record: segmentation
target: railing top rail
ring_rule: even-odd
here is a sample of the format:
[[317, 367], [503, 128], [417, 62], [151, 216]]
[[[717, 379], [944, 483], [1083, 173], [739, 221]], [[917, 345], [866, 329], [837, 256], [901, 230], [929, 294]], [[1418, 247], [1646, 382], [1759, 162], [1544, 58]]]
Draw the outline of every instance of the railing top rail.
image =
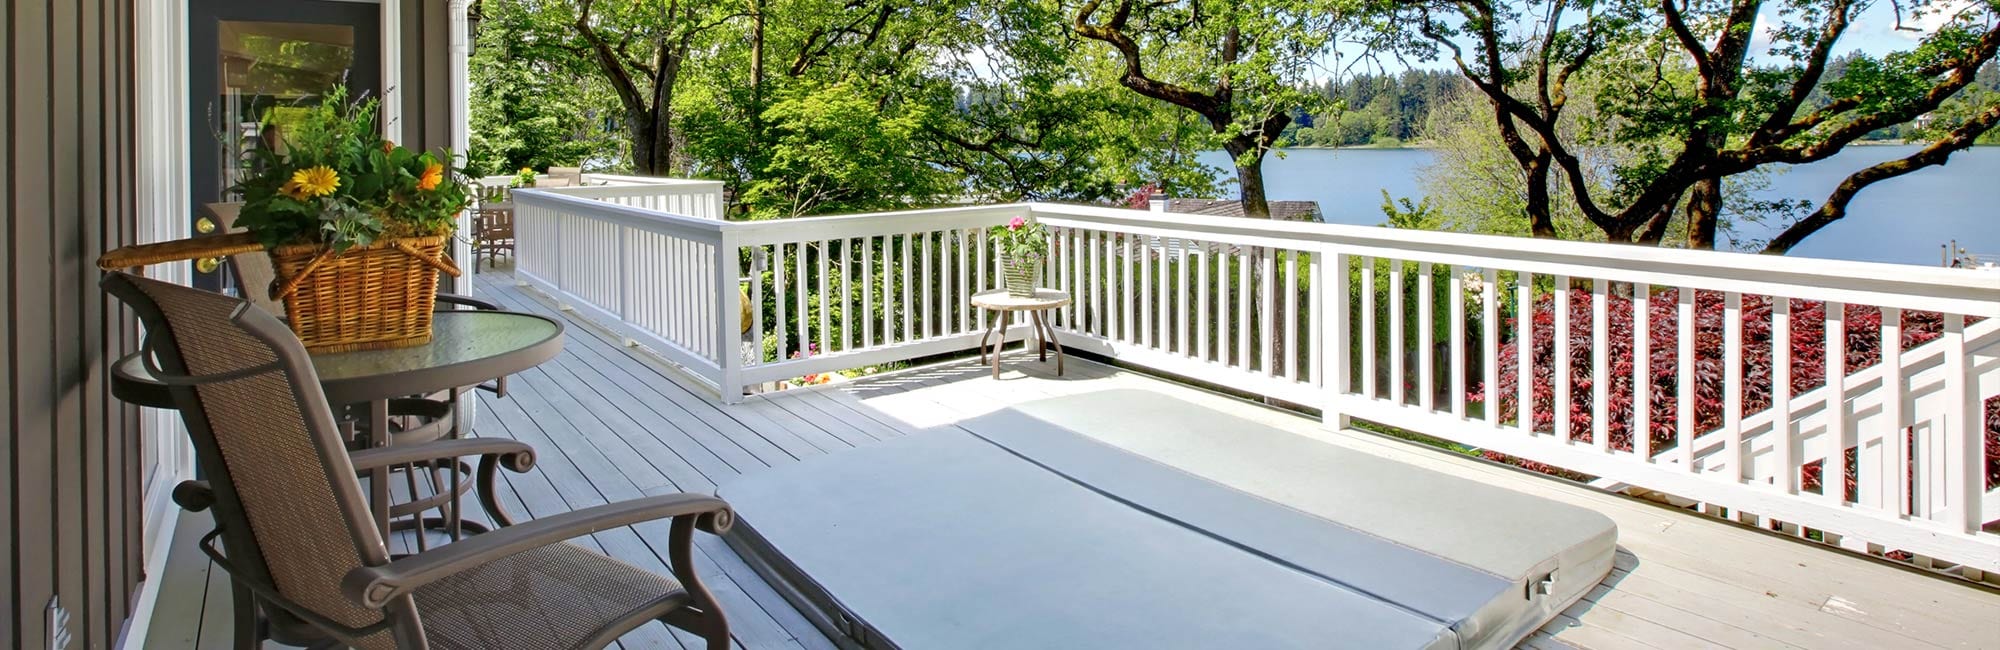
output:
[[729, 223], [720, 220], [673, 214], [655, 210], [616, 204], [557, 191], [565, 189], [589, 189], [585, 188], [548, 188], [530, 189], [524, 188], [515, 191], [513, 195], [515, 203], [523, 206], [551, 208], [599, 219], [638, 229], [689, 239], [712, 242], [720, 242]]
[[2000, 273], [1992, 271], [1650, 247], [1290, 221], [1273, 221], [1034, 202], [1029, 207], [1044, 223], [1107, 226], [1134, 232], [1167, 231], [1260, 240], [1319, 241], [1364, 255], [1401, 256], [1419, 260], [1670, 285], [1944, 311], [2000, 318]]
[[770, 244], [920, 232], [973, 225], [1013, 216], [1028, 216], [1028, 207], [1024, 204], [1002, 204], [998, 205], [970, 206], [753, 221], [731, 222], [726, 226], [743, 245]]

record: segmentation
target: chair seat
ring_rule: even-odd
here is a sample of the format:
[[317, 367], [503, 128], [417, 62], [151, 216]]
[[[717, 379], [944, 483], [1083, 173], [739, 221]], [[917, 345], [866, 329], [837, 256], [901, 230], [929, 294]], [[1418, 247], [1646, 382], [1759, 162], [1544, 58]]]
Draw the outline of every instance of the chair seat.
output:
[[[433, 583], [415, 593], [427, 638], [433, 648], [464, 648], [565, 649], [578, 647], [601, 629], [646, 610], [662, 612], [687, 604], [689, 596], [678, 582], [570, 543], [560, 543], [520, 553]], [[626, 627], [652, 619], [650, 615]]]

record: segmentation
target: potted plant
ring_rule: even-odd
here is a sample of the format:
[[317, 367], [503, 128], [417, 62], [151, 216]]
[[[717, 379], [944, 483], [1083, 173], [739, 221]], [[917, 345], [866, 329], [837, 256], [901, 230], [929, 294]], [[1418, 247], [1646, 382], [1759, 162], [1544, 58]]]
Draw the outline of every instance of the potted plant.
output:
[[409, 346], [429, 341], [438, 273], [460, 273], [445, 255], [459, 213], [470, 201], [469, 183], [448, 158], [395, 145], [377, 134], [377, 99], [349, 101], [345, 89], [338, 86], [291, 127], [283, 153], [262, 146], [252, 153], [252, 174], [231, 188], [245, 199], [238, 223], [268, 251], [278, 278], [272, 297], [284, 300], [289, 324], [311, 351], [320, 352]]
[[999, 245], [1005, 288], [1009, 295], [1015, 297], [1033, 297], [1041, 275], [1041, 267], [1048, 256], [1049, 248], [1048, 233], [1043, 225], [1023, 217], [1014, 217], [1006, 225], [992, 227], [991, 236]]

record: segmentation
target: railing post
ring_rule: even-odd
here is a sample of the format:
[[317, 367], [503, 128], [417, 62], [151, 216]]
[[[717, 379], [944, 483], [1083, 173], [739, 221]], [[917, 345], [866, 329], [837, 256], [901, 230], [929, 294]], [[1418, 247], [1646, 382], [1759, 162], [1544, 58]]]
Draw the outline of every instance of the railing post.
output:
[[743, 326], [737, 286], [739, 282], [738, 247], [735, 236], [725, 228], [720, 234], [714, 249], [715, 287], [714, 302], [717, 365], [720, 371], [717, 382], [724, 403], [740, 403], [743, 399], [743, 384], [740, 377], [743, 366], [741, 342]]
[[1313, 281], [1313, 291], [1321, 296], [1322, 303], [1331, 305], [1325, 313], [1322, 340], [1327, 341], [1327, 345], [1314, 349], [1312, 353], [1320, 356], [1318, 367], [1325, 369], [1328, 375], [1321, 380], [1323, 426], [1335, 429], [1346, 429], [1350, 421], [1341, 408], [1349, 388], [1350, 368], [1350, 339], [1348, 277], [1347, 278], [1348, 256], [1331, 246], [1321, 246], [1319, 253], [1322, 262], [1316, 266], [1319, 276]]
[[1964, 334], [1965, 316], [1958, 314], [1946, 314], [1943, 323], [1945, 401], [1944, 428], [1946, 468], [1941, 468], [1946, 479], [1948, 512], [1944, 522], [1954, 532], [1977, 533], [1983, 523], [1982, 502], [1984, 489], [1984, 405], [1977, 395], [1977, 379], [1973, 376]]
[[628, 254], [630, 229], [621, 225], [616, 227], [616, 237], [615, 268], [617, 275], [618, 296], [616, 301], [619, 318], [628, 322], [632, 320], [634, 307], [633, 292], [633, 274]]

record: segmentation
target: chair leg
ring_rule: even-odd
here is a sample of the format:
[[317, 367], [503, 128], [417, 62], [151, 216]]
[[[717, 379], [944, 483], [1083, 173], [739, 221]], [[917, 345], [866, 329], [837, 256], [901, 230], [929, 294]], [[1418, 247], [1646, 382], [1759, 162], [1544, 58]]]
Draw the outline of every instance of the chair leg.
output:
[[261, 635], [258, 630], [258, 619], [253, 595], [251, 591], [231, 579], [234, 636], [233, 647], [237, 650], [255, 650], [261, 646]]

